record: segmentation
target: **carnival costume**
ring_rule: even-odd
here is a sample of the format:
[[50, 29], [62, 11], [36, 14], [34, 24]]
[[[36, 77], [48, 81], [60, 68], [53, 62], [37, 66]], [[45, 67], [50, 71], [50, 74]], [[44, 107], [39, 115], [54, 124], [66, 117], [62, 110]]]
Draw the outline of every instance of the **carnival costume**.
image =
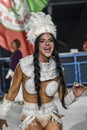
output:
[[[37, 104], [33, 103], [29, 103], [25, 101], [24, 102], [23, 108], [21, 116], [24, 115], [28, 116], [25, 119], [20, 126], [22, 129], [23, 130], [30, 124], [35, 125], [33, 122], [36, 117], [39, 120], [43, 127], [45, 127], [51, 118], [55, 122], [60, 122], [58, 123], [62, 124], [62, 122], [60, 114], [58, 112], [57, 107], [54, 101], [54, 100], [51, 102], [42, 104], [40, 111]], [[28, 56], [20, 60], [20, 64], [22, 71], [25, 75], [29, 77], [30, 78], [26, 81], [25, 86], [26, 91], [31, 94], [35, 94], [36, 93], [34, 85], [34, 72], [33, 59], [33, 55], [29, 56]], [[41, 71], [41, 76], [40, 80], [42, 81], [51, 80], [57, 77], [58, 75], [57, 71], [56, 70], [56, 66], [54, 60], [51, 58], [49, 62], [50, 63], [40, 63]], [[0, 119], [5, 119], [13, 104], [13, 102], [8, 100], [4, 99], [3, 103], [0, 108]], [[46, 87], [46, 92], [47, 96], [54, 96], [58, 89], [58, 83], [55, 81], [50, 81], [50, 82]], [[70, 104], [74, 101], [75, 101], [75, 97], [72, 91], [64, 98], [66, 106]], [[59, 118], [57, 115], [57, 113], [60, 116]]]
[[[42, 126], [44, 129], [51, 118], [54, 123], [58, 122], [61, 124], [62, 124], [61, 117], [59, 113], [56, 105], [53, 98], [53, 100], [51, 102], [45, 103], [41, 105], [40, 110], [38, 107], [37, 103], [29, 103], [25, 101], [24, 102], [23, 108], [21, 116], [26, 115], [26, 117], [23, 121], [20, 127], [23, 129], [21, 130], [25, 130], [25, 128], [27, 128], [29, 124], [35, 125], [38, 122], [34, 122], [36, 118]], [[29, 21], [26, 26], [27, 36], [31, 43], [34, 43], [36, 39], [40, 34], [48, 32], [49, 33], [53, 34], [53, 35], [56, 39], [56, 28], [51, 19], [50, 15], [46, 15], [42, 12], [37, 12], [39, 13], [31, 13], [31, 15]], [[58, 89], [59, 85], [57, 81], [54, 80], [59, 74], [57, 70], [56, 69], [56, 64], [53, 58], [53, 56], [47, 63], [39, 62], [40, 68], [40, 80], [41, 82], [49, 80], [50, 81], [47, 85], [45, 91], [46, 95], [49, 97], [54, 97], [57, 91], [58, 94]], [[28, 77], [30, 78], [26, 81], [24, 86], [27, 93], [32, 94], [32, 95], [37, 93], [35, 89], [34, 80], [34, 70], [33, 55], [30, 55], [20, 60], [19, 64], [20, 64], [22, 72]], [[6, 99], [5, 98], [2, 105], [0, 108], [0, 119], [5, 119], [6, 116], [10, 110], [13, 104], [13, 102]], [[72, 91], [65, 97], [65, 104], [66, 106], [72, 103], [75, 99], [75, 97]]]
[[[55, 115], [58, 114], [57, 106], [55, 104], [54, 99], [53, 101], [48, 103], [42, 104], [41, 108], [40, 109], [39, 111], [38, 106], [38, 105], [34, 103], [28, 103], [24, 101], [24, 104], [21, 116], [24, 115], [26, 115], [27, 116], [25, 120], [22, 123], [21, 128], [24, 130], [27, 126], [28, 125], [37, 117], [41, 122], [43, 127], [45, 127], [50, 119], [53, 118], [51, 119], [57, 122], [62, 123], [61, 118], [59, 118], [59, 117]], [[20, 65], [23, 73], [31, 79], [28, 79], [25, 84], [25, 88], [27, 92], [31, 94], [35, 94], [36, 93], [34, 85], [34, 72], [33, 59], [33, 55], [29, 56], [28, 56], [20, 60]], [[56, 70], [56, 65], [53, 59], [51, 58], [49, 62], [50, 63], [40, 63], [41, 71], [41, 76], [40, 80], [43, 81], [44, 81], [56, 78], [58, 75], [57, 71]], [[2, 105], [2, 109], [0, 109], [0, 118], [4, 119], [6, 115], [7, 115], [10, 110], [12, 105], [13, 105], [13, 102], [11, 101], [7, 101], [5, 98], [4, 101]], [[47, 97], [48, 96], [54, 96], [58, 89], [58, 83], [56, 81], [52, 81], [47, 85], [46, 90]], [[70, 94], [65, 97], [66, 106], [67, 105], [68, 105], [72, 102], [74, 101], [75, 97], [74, 95], [70, 93]]]
[[[54, 100], [53, 101], [48, 103], [42, 104], [42, 105], [39, 111], [38, 106], [38, 105], [34, 103], [26, 103], [24, 100], [24, 104], [25, 103], [22, 111], [22, 115], [26, 115], [27, 117], [23, 122], [21, 126], [23, 130], [28, 126], [26, 125], [29, 125], [35, 118], [40, 119], [40, 121], [43, 127], [45, 127], [51, 118], [55, 121], [60, 123], [61, 124], [62, 122], [60, 117], [59, 119], [59, 117], [55, 115], [58, 114], [57, 106], [55, 105]], [[33, 59], [33, 55], [29, 56], [28, 56], [25, 58], [20, 60], [20, 65], [23, 72], [23, 73], [29, 77], [31, 78], [27, 80], [25, 84], [25, 88], [28, 93], [31, 94], [35, 94], [37, 93], [35, 89], [34, 82], [34, 72]], [[44, 81], [51, 80], [57, 77], [58, 75], [56, 68], [56, 66], [55, 61], [51, 58], [49, 61], [49, 63], [46, 63], [40, 62], [41, 71], [40, 75], [41, 75], [40, 81]], [[54, 97], [55, 94], [58, 90], [58, 83], [55, 81], [50, 81], [50, 82], [46, 87], [46, 89], [45, 93], [50, 97]], [[71, 103], [75, 98], [75, 97], [72, 92], [72, 94], [67, 96], [65, 100], [67, 105]], [[67, 99], [68, 97], [68, 101]]]

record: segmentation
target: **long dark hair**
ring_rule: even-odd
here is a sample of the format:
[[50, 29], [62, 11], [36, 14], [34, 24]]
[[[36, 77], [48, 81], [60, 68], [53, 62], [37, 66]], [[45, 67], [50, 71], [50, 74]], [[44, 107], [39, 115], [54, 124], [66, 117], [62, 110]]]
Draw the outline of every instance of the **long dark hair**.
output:
[[[39, 36], [38, 36], [35, 42], [34, 55], [33, 54], [34, 58], [34, 71], [35, 75], [34, 79], [35, 83], [35, 88], [37, 92], [37, 96], [38, 94], [37, 99], [37, 100], [39, 108], [40, 108], [41, 104], [40, 91], [40, 69], [38, 56], [39, 48], [39, 43], [41, 35]], [[63, 74], [62, 71], [61, 65], [58, 52], [57, 41], [52, 34], [51, 34], [53, 38], [54, 44], [54, 50], [52, 55], [56, 63], [57, 70], [59, 74], [60, 82], [60, 83], [62, 87], [62, 104], [65, 109], [64, 97], [66, 92], [66, 87]]]

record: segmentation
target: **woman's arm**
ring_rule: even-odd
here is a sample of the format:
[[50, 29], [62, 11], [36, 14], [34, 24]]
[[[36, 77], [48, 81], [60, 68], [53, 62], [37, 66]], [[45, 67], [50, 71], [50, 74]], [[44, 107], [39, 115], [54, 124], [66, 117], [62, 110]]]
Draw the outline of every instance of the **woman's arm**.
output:
[[72, 88], [71, 92], [70, 92], [66, 95], [64, 99], [65, 103], [66, 106], [70, 105], [72, 102], [76, 101], [77, 98], [84, 94], [86, 90], [85, 86], [79, 83], [74, 83], [74, 84]]
[[20, 66], [21, 65], [18, 65], [15, 71], [12, 85], [9, 90], [6, 96], [3, 100], [3, 102], [0, 107], [0, 119], [5, 119], [13, 104], [13, 102], [19, 90], [21, 82], [22, 82], [22, 72]]
[[[76, 102], [77, 97], [80, 97], [83, 93], [84, 95], [84, 93], [86, 90], [85, 86], [79, 83], [74, 83], [72, 89], [70, 93], [67, 88], [66, 86], [66, 91], [64, 101], [66, 106], [67, 106], [74, 102], [75, 100]], [[58, 81], [59, 86], [58, 90], [58, 94], [61, 101], [62, 99], [62, 87], [60, 83], [60, 81]], [[63, 70], [64, 81], [65, 79], [65, 75]]]
[[20, 86], [21, 82], [22, 84], [23, 73], [22, 73], [20, 65], [18, 64], [15, 70], [12, 84], [10, 88], [6, 97], [7, 100], [13, 101], [15, 98], [19, 90]]

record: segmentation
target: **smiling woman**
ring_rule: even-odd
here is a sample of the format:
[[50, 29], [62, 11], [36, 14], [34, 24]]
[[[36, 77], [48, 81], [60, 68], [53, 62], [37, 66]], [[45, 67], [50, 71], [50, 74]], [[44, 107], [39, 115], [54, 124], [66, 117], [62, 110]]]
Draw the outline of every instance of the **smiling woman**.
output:
[[24, 103], [21, 116], [21, 120], [22, 122], [20, 126], [22, 130], [51, 130], [62, 130], [62, 125], [63, 125], [62, 121], [62, 117], [63, 117], [59, 112], [59, 111], [55, 102], [55, 98], [56, 92], [58, 95], [57, 100], [58, 98], [61, 102], [62, 106], [65, 108], [69, 105], [76, 100], [76, 98], [80, 96], [84, 93], [85, 89], [84, 85], [74, 84], [71, 92], [69, 94], [65, 83], [64, 74], [64, 70], [61, 65], [60, 61], [57, 47], [56, 32], [56, 27], [53, 22], [51, 17], [48, 13], [47, 16], [45, 13], [41, 12], [36, 13], [32, 12], [29, 19], [27, 26], [26, 24], [27, 32], [27, 37], [34, 46], [34, 53], [33, 55], [29, 55], [24, 58], [21, 59], [17, 65], [14, 74], [12, 85], [10, 88], [8, 93], [4, 99], [1, 107], [0, 108], [0, 118], [3, 120], [0, 120], [0, 127], [2, 128], [3, 124], [6, 124], [6, 122], [3, 123], [3, 121], [13, 105], [13, 102], [20, 89], [20, 84], [22, 84], [23, 96]]
[[54, 48], [54, 42], [51, 34], [47, 33], [45, 33], [40, 36], [39, 49], [39, 60], [43, 62], [43, 58], [44, 60], [44, 62], [48, 62], [49, 61], [49, 57], [52, 55]]

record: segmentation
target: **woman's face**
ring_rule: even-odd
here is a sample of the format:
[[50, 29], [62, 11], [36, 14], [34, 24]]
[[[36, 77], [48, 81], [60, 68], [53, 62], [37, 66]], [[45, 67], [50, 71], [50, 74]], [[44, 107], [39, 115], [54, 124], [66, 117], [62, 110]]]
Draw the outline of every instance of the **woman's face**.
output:
[[50, 57], [51, 57], [52, 54], [54, 49], [54, 43], [53, 38], [50, 33], [45, 33], [41, 35], [39, 43], [39, 60], [43, 62], [48, 62]]
[[14, 41], [11, 45], [11, 46], [14, 51], [17, 50], [17, 47], [15, 42]]

